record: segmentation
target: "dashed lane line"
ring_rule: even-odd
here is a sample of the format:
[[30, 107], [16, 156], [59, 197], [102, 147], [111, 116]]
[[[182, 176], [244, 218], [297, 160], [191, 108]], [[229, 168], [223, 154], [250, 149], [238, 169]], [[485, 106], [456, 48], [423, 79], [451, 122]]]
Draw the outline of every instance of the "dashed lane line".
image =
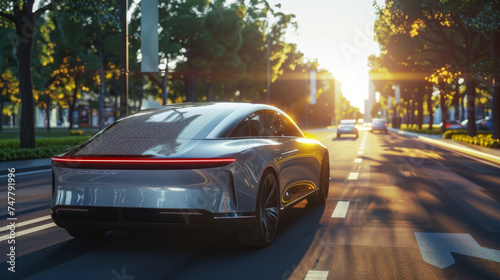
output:
[[327, 279], [329, 272], [330, 271], [314, 270], [309, 270], [304, 279], [305, 280], [323, 280]]
[[[57, 225], [52, 222], [51, 223], [42, 225], [32, 228], [18, 232], [15, 233], [15, 237], [17, 238], [23, 235], [26, 235], [32, 233], [50, 228], [55, 226]], [[10, 235], [7, 235], [0, 237], [0, 242], [4, 241], [8, 239]]]
[[347, 214], [350, 203], [349, 201], [338, 201], [338, 202], [333, 212], [331, 217], [334, 218], [345, 218]]
[[351, 172], [348, 177], [348, 180], [357, 180], [359, 176], [359, 172]]
[[[46, 216], [41, 217], [30, 220], [23, 222], [17, 223], [17, 221], [15, 225], [17, 229], [18, 228], [27, 225], [43, 221], [51, 219], [51, 217], [50, 215], [46, 215]], [[0, 229], [0, 232], [7, 231], [9, 230], [8, 225], [5, 227]]]

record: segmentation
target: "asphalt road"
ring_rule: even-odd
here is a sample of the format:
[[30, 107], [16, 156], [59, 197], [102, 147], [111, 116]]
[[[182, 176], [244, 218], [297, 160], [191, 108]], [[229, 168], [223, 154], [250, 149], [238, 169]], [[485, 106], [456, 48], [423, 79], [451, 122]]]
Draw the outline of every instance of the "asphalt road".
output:
[[[289, 210], [281, 220], [276, 240], [269, 247], [257, 250], [241, 247], [233, 237], [215, 233], [128, 233], [110, 232], [101, 241], [81, 241], [74, 239], [50, 221], [48, 209], [50, 202], [51, 177], [49, 172], [16, 174], [16, 205], [15, 272], [8, 271], [10, 254], [7, 202], [7, 192], [1, 187], [0, 232], [0, 279], [116, 279], [390, 279], [500, 279], [500, 167], [471, 159], [394, 133], [374, 134], [363, 131], [358, 139], [347, 137], [335, 138], [335, 129], [319, 129], [309, 131], [328, 147], [330, 154], [331, 177], [329, 197], [325, 206], [309, 207], [304, 202]], [[4, 175], [0, 180], [0, 184], [8, 185]]]

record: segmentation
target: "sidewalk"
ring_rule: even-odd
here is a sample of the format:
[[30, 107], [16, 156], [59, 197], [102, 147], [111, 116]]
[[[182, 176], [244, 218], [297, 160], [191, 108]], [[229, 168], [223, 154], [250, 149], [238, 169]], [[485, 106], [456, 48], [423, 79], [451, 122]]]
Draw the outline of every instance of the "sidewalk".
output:
[[432, 135], [420, 134], [414, 133], [392, 128], [389, 128], [389, 130], [403, 136], [407, 137], [416, 138], [421, 141], [450, 150], [471, 156], [480, 159], [488, 161], [500, 165], [500, 149], [488, 148], [464, 143], [451, 140], [452, 139], [442, 139], [442, 135]]
[[22, 160], [10, 161], [0, 162], [0, 176], [5, 175], [9, 173], [8, 169], [15, 168], [15, 173], [34, 171], [47, 169], [51, 169], [51, 158], [43, 158], [41, 159], [32, 159]]

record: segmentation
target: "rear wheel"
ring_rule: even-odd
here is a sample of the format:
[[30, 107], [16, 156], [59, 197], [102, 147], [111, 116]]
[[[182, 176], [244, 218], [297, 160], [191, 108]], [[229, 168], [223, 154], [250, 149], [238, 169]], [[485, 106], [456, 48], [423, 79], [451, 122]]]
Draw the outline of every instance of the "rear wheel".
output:
[[329, 157], [328, 152], [324, 157], [322, 161], [320, 174], [320, 178], [318, 190], [314, 195], [312, 198], [308, 199], [308, 202], [315, 204], [321, 204], [325, 203], [328, 197], [330, 178], [330, 172]]
[[245, 234], [239, 236], [239, 241], [244, 245], [262, 247], [268, 246], [274, 239], [277, 231], [280, 211], [279, 197], [279, 185], [275, 175], [271, 170], [267, 170], [263, 175], [260, 183], [259, 184], [259, 192], [257, 198], [257, 207], [256, 211], [257, 219], [251, 231]]
[[72, 236], [78, 239], [87, 240], [93, 240], [100, 239], [105, 235], [106, 231], [104, 230], [91, 230], [79, 228], [66, 228], [66, 231]]
[[341, 134], [337, 133], [337, 138], [340, 138], [341, 136]]

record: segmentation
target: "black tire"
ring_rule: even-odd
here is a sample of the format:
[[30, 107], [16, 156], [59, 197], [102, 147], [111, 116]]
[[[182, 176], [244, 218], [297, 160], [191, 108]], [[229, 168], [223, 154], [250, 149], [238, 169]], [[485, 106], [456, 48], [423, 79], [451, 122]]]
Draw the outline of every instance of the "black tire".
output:
[[337, 138], [340, 138], [341, 136], [341, 134], [337, 133]]
[[259, 184], [259, 188], [256, 207], [256, 214], [257, 218], [252, 230], [245, 234], [238, 236], [239, 241], [242, 245], [257, 247], [265, 247], [272, 243], [275, 237], [278, 227], [280, 211], [280, 196], [279, 185], [275, 173], [268, 169], [263, 175]]
[[326, 153], [322, 160], [320, 174], [319, 189], [312, 197], [307, 199], [309, 203], [314, 204], [322, 204], [326, 202], [327, 200], [329, 191], [330, 175], [329, 155], [330, 154]]
[[358, 136], [360, 135], [356, 134], [356, 138], [360, 137]]
[[79, 228], [66, 228], [66, 231], [72, 236], [78, 239], [87, 240], [95, 240], [100, 239], [105, 235], [106, 231], [104, 230], [91, 230]]

